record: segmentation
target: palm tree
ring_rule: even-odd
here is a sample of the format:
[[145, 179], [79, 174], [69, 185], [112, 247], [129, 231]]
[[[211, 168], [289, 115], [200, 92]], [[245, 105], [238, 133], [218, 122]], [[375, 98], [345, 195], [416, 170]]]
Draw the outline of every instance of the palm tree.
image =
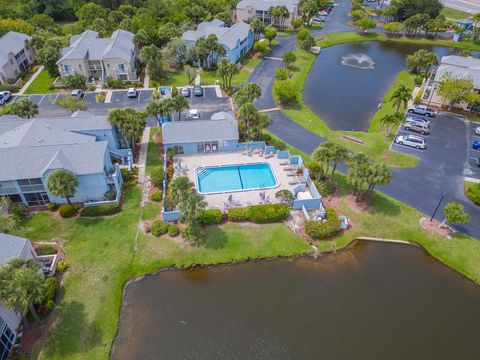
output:
[[241, 106], [237, 112], [238, 118], [244, 130], [244, 140], [248, 140], [251, 129], [258, 121], [259, 114], [258, 111], [252, 103], [246, 103]]
[[256, 18], [250, 22], [250, 25], [254, 33], [254, 40], [257, 41], [260, 39], [260, 34], [264, 32], [265, 28], [265, 25], [260, 19]]
[[179, 205], [179, 208], [182, 214], [182, 216], [186, 223], [192, 225], [190, 226], [195, 226], [196, 220], [206, 208], [207, 204], [204, 200], [204, 196], [193, 191], [185, 194], [185, 195]]
[[334, 144], [330, 142], [325, 142], [315, 149], [312, 155], [313, 160], [319, 164], [319, 172], [318, 179], [321, 179], [327, 176], [329, 163], [331, 161], [332, 157], [333, 150]]
[[336, 169], [338, 164], [344, 162], [349, 158], [349, 154], [348, 150], [344, 147], [340, 145], [336, 144], [334, 144], [332, 153], [331, 154], [331, 160], [333, 163], [332, 171], [330, 177], [333, 180]]
[[125, 108], [123, 109], [113, 109], [109, 111], [108, 119], [111, 125], [114, 125], [118, 127], [123, 136], [127, 138], [129, 145], [132, 151], [135, 156], [135, 145], [136, 141], [143, 131], [146, 123], [145, 114], [134, 110], [135, 109]]
[[165, 98], [167, 99], [164, 99], [148, 103], [146, 109], [146, 114], [151, 116], [155, 116], [159, 124], [161, 124], [161, 119], [165, 118], [166, 117], [170, 118], [173, 106], [173, 100], [169, 98]]
[[408, 88], [404, 86], [406, 85], [400, 84], [398, 88], [394, 91], [390, 98], [390, 101], [392, 101], [394, 106], [396, 106], [396, 109], [397, 113], [400, 109], [400, 106], [407, 106], [408, 102], [412, 97], [412, 89]]
[[17, 102], [12, 104], [9, 110], [9, 113], [19, 116], [23, 118], [27, 118], [29, 119], [39, 114], [38, 107], [38, 105], [32, 102], [30, 99], [24, 98]]
[[177, 96], [173, 98], [172, 103], [172, 109], [178, 113], [178, 119], [180, 122], [181, 118], [181, 112], [184, 110], [189, 108], [189, 104], [187, 100], [182, 96]]
[[0, 268], [0, 297], [7, 308], [14, 308], [22, 314], [25, 323], [28, 327], [28, 321], [26, 316], [29, 311], [36, 321], [40, 321], [33, 305], [44, 301], [46, 288], [43, 275], [38, 264], [32, 259], [27, 260], [19, 258], [13, 258]]
[[47, 185], [49, 192], [58, 197], [66, 198], [67, 201], [70, 205], [70, 197], [73, 196], [78, 185], [78, 180], [76, 176], [71, 172], [67, 170], [63, 169], [59, 169], [54, 171], [48, 176]]
[[168, 188], [170, 200], [176, 205], [182, 202], [187, 195], [189, 193], [193, 191], [194, 185], [186, 176], [181, 176], [172, 180]]
[[396, 112], [393, 114], [388, 114], [381, 118], [380, 121], [384, 126], [385, 130], [385, 136], [389, 138], [391, 131], [395, 125], [399, 123], [403, 120], [403, 116], [400, 112]]

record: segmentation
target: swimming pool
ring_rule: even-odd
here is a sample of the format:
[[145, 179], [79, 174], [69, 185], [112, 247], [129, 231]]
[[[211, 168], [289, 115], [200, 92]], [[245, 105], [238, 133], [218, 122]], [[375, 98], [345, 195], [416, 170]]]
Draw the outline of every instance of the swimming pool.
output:
[[266, 163], [256, 163], [254, 164], [246, 164], [205, 167], [197, 169], [197, 189], [199, 193], [209, 193], [230, 192], [257, 189], [262, 189], [275, 187], [277, 183], [274, 173], [270, 165]]

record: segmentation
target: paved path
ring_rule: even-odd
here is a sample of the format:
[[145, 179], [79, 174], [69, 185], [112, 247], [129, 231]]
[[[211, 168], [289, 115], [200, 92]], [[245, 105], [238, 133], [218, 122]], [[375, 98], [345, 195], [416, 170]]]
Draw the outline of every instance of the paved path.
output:
[[480, 1], [478, 0], [444, 0], [444, 4], [446, 7], [462, 11], [473, 14], [478, 13], [480, 12]]
[[[443, 192], [448, 192], [444, 203], [451, 201], [462, 203], [472, 219], [469, 225], [455, 226], [456, 229], [464, 232], [480, 240], [480, 209], [470, 202], [463, 193], [464, 170], [469, 146], [467, 132], [471, 131], [468, 124], [463, 121], [451, 121], [439, 118], [435, 120], [443, 125], [440, 135], [444, 140], [428, 150], [431, 156], [422, 158], [416, 168], [406, 169], [394, 169], [392, 184], [378, 189], [386, 194], [426, 214], [431, 214]], [[281, 111], [273, 111], [268, 113], [271, 123], [268, 130], [280, 139], [302, 151], [310, 154], [325, 139], [307, 130], [293, 121]], [[275, 71], [283, 64], [277, 60], [264, 59], [255, 69], [250, 76], [249, 80], [258, 84], [262, 90], [262, 96], [254, 102], [259, 110], [275, 108], [277, 105], [273, 98], [272, 90]], [[350, 4], [347, 0], [341, 0], [330, 15], [324, 29], [312, 31], [315, 35], [326, 33], [354, 30], [347, 23]], [[295, 37], [278, 37], [278, 45], [274, 47], [268, 57], [281, 58], [286, 51], [292, 51], [295, 47]], [[435, 218], [442, 221], [442, 214], [440, 210]], [[341, 166], [339, 170], [345, 172], [347, 167]]]
[[45, 66], [41, 65], [30, 78], [19, 91], [17, 94], [18, 95], [23, 95], [26, 90], [36, 78], [43, 70]]

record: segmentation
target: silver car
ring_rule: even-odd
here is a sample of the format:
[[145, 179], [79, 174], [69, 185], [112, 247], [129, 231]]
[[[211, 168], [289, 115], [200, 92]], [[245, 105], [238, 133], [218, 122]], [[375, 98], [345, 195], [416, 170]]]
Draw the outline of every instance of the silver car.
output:
[[398, 145], [403, 145], [416, 148], [417, 149], [426, 149], [426, 141], [424, 137], [416, 135], [400, 135], [395, 138], [395, 143], [400, 144]]
[[405, 118], [405, 122], [409, 122], [411, 123], [413, 122], [418, 123], [422, 123], [428, 126], [432, 125], [430, 124], [432, 123], [428, 120], [418, 116], [406, 116]]
[[11, 93], [8, 91], [1, 91], [0, 94], [0, 105], [2, 105], [6, 103], [10, 98], [11, 97]]

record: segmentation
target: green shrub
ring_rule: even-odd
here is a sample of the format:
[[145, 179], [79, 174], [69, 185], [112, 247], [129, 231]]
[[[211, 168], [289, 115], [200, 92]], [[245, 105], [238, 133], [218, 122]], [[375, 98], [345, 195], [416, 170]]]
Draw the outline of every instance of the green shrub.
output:
[[108, 191], [104, 194], [104, 197], [108, 200], [114, 200], [116, 198], [116, 194], [115, 190], [112, 189]]
[[233, 222], [240, 222], [249, 221], [250, 219], [249, 207], [241, 207], [239, 208], [232, 208], [228, 209], [228, 219]]
[[249, 209], [250, 221], [257, 223], [267, 223], [280, 222], [288, 218], [290, 211], [287, 205], [281, 204], [267, 204], [265, 205], [260, 205], [250, 206]]
[[275, 79], [278, 80], [287, 80], [289, 76], [289, 73], [287, 69], [283, 67], [279, 68], [275, 71]]
[[28, 211], [28, 207], [25, 204], [21, 203], [11, 203], [9, 207], [9, 212], [15, 217], [22, 219], [26, 217]]
[[121, 170], [121, 174], [124, 182], [130, 182], [132, 179], [132, 173], [126, 168], [122, 168]]
[[263, 133], [262, 136], [264, 141], [266, 142], [270, 142], [272, 138], [272, 136], [271, 135], [267, 133]]
[[317, 188], [317, 189], [321, 196], [328, 196], [332, 195], [335, 191], [335, 185], [334, 183], [329, 181], [322, 180], [320, 181], [314, 181], [314, 183]]
[[42, 246], [35, 248], [35, 253], [40, 256], [43, 255], [53, 255], [57, 253], [57, 251], [54, 247], [47, 245], [42, 245]]
[[54, 202], [50, 203], [47, 206], [48, 209], [53, 212], [54, 210], [55, 212], [58, 208], [58, 204]]
[[293, 25], [294, 29], [298, 29], [303, 26], [304, 21], [302, 19], [298, 18], [292, 21], [292, 27]]
[[164, 178], [164, 171], [162, 166], [154, 166], [156, 167], [152, 167], [149, 171], [149, 173], [151, 180], [152, 184], [153, 184], [156, 186], [160, 186], [163, 184]]
[[414, 99], [414, 104], [418, 105], [422, 103], [422, 100], [420, 92], [418, 93], [417, 94]]
[[119, 213], [121, 209], [118, 205], [114, 204], [105, 204], [101, 205], [93, 206], [83, 208], [83, 209], [80, 214], [81, 217], [93, 217], [111, 215]]
[[79, 206], [74, 205], [70, 204], [62, 204], [59, 209], [59, 213], [62, 218], [69, 218], [75, 216], [79, 209]]
[[13, 85], [9, 84], [0, 84], [0, 91], [8, 91], [12, 93], [16, 93], [20, 90], [18, 86]]
[[270, 141], [267, 143], [272, 146], [273, 146], [278, 150], [286, 150], [287, 146], [286, 145], [283, 141], [276, 138], [272, 137]]
[[421, 86], [423, 82], [424, 78], [424, 76], [422, 75], [417, 75], [415, 78], [414, 82], [416, 86]]
[[203, 211], [199, 217], [198, 216], [197, 220], [200, 225], [208, 225], [219, 224], [223, 221], [223, 216], [221, 210], [217, 209], [210, 209]]
[[268, 45], [266, 41], [257, 41], [254, 45], [253, 50], [262, 54], [262, 56], [264, 56], [268, 54], [269, 50]]
[[200, 241], [202, 236], [202, 234], [199, 227], [194, 225], [186, 225], [182, 232], [182, 237], [183, 235], [184, 239], [192, 243], [196, 243]]
[[169, 230], [170, 223], [163, 221], [157, 220], [155, 221], [154, 221], [150, 228], [151, 232], [154, 236], [160, 236], [166, 234]]
[[57, 272], [62, 273], [67, 270], [68, 266], [67, 262], [64, 260], [58, 260], [56, 268]]
[[480, 184], [475, 184], [468, 188], [466, 195], [472, 202], [479, 206], [480, 206]]
[[276, 192], [275, 197], [281, 199], [282, 201], [290, 203], [294, 198], [292, 192], [286, 189], [284, 189]]
[[86, 80], [85, 76], [78, 74], [76, 75], [71, 75], [64, 78], [63, 80], [66, 87], [73, 89], [85, 89], [86, 85], [85, 84]]
[[96, 101], [99, 103], [105, 103], [106, 97], [106, 93], [104, 92], [99, 92], [96, 96]]
[[45, 290], [44, 297], [45, 295], [45, 300], [54, 300], [57, 288], [57, 283], [54, 277], [47, 277], [45, 280]]
[[168, 235], [172, 237], [175, 237], [179, 235], [180, 234], [180, 230], [178, 226], [174, 224], [170, 224], [168, 230]]
[[328, 238], [333, 236], [337, 234], [340, 230], [341, 221], [339, 219], [334, 209], [330, 208], [326, 208], [326, 219], [322, 221], [310, 220], [305, 223], [305, 230], [308, 235], [312, 238], [318, 240]]
[[286, 104], [294, 104], [298, 103], [300, 97], [296, 87], [294, 83], [290, 80], [286, 80], [282, 81], [274, 81], [273, 91], [275, 96], [281, 103]]
[[151, 200], [157, 202], [161, 202], [162, 200], [163, 193], [162, 190], [158, 190], [151, 194], [150, 199]]

